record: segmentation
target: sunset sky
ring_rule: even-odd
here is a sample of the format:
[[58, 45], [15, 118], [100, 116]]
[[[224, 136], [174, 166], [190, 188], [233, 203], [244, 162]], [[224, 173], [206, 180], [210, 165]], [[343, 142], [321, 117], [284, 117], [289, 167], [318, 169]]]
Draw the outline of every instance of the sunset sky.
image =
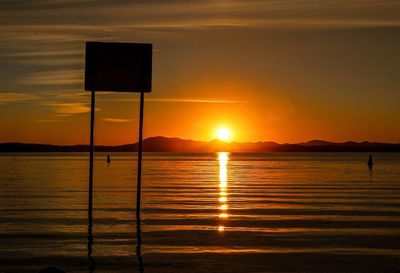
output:
[[[229, 128], [231, 141], [270, 141], [294, 143], [314, 139], [334, 141], [375, 141], [400, 143], [400, 1], [371, 0], [357, 1], [340, 0], [336, 1], [277, 0], [267, 1], [190, 1], [146, 0], [132, 1], [112, 0], [55, 0], [17, 1], [0, 1], [0, 142], [28, 142], [58, 144], [89, 144], [90, 95], [83, 87], [85, 41], [141, 42], [153, 44], [153, 92], [145, 95], [144, 137], [161, 136], [209, 141], [215, 138], [220, 127]], [[113, 145], [137, 142], [138, 133], [139, 93], [96, 93], [96, 144]]]

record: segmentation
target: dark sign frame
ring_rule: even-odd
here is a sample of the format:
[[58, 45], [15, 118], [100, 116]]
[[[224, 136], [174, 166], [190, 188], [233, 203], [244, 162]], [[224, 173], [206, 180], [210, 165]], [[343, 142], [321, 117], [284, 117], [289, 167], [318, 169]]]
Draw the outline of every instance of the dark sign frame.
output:
[[152, 44], [140, 43], [127, 43], [105, 42], [86, 42], [85, 73], [85, 90], [90, 91], [105, 91], [128, 92], [151, 92], [152, 72]]

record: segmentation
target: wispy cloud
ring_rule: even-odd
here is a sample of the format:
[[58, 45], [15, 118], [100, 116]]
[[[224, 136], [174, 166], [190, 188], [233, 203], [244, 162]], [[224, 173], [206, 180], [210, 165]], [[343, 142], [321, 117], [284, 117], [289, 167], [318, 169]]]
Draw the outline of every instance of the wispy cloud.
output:
[[40, 58], [26, 59], [16, 60], [13, 62], [33, 66], [44, 66], [42, 67], [51, 66], [58, 66], [63, 67], [73, 65], [77, 65], [82, 64], [84, 63], [84, 59], [83, 57], [79, 58], [71, 58], [65, 57], [63, 58]]
[[2, 56], [22, 57], [34, 57], [53, 56], [57, 57], [62, 56], [68, 56], [79, 55], [79, 56], [84, 54], [84, 51], [82, 50], [43, 50], [37, 49], [39, 50], [25, 51], [27, 52], [7, 53]]
[[68, 117], [73, 115], [71, 114], [57, 114], [54, 116], [59, 117]]
[[167, 102], [186, 103], [213, 103], [230, 104], [234, 104], [249, 103], [249, 101], [239, 100], [232, 100], [214, 99], [210, 99], [204, 98], [206, 99], [201, 99], [195, 98], [197, 99], [189, 98], [148, 98], [150, 99], [146, 99], [146, 101], [153, 102]]
[[254, 20], [252, 25], [256, 26], [256, 25], [260, 26], [282, 28], [352, 28], [375, 27], [396, 27], [400, 26], [400, 20], [385, 20], [363, 19], [333, 19], [317, 18], [313, 19], [303, 18], [296, 19], [286, 19], [264, 20]]
[[[326, 0], [322, 1], [304, 0], [261, 1], [257, 0], [221, 1], [191, 1], [183, 4], [179, 1], [105, 1], [101, 0], [79, 1], [34, 1], [25, 5], [12, 3], [12, 1], [6, 1], [0, 10], [0, 41], [1, 55], [14, 58], [13, 62], [43, 67], [50, 66], [83, 65], [84, 46], [82, 41], [93, 40], [130, 40], [133, 35], [139, 41], [157, 33], [158, 40], [169, 39], [178, 35], [185, 37], [184, 33], [195, 30], [211, 31], [224, 29], [228, 31], [249, 28], [257, 30], [274, 29], [338, 29], [380, 27], [400, 27], [400, 20], [398, 14], [400, 10], [400, 2], [387, 0], [378, 1], [370, 0], [345, 1], [341, 0]], [[52, 78], [41, 75], [29, 75], [26, 80], [34, 84], [71, 84], [80, 82], [82, 78]], [[61, 18], [70, 18], [67, 21]]]
[[90, 111], [90, 107], [88, 104], [82, 103], [58, 103], [54, 102], [52, 103], [44, 103], [44, 105], [49, 106], [53, 109], [54, 112], [61, 114], [64, 116], [75, 114], [85, 113]]
[[57, 99], [63, 99], [76, 100], [80, 100], [85, 97], [89, 97], [90, 96], [90, 92], [85, 91], [79, 92], [81, 91], [68, 90], [68, 89], [66, 90], [59, 90], [56, 92], [60, 93], [56, 95]]
[[14, 93], [11, 92], [7, 93], [0, 93], [0, 104], [2, 104], [10, 102], [16, 102], [27, 101], [38, 100], [40, 99], [38, 96], [27, 93]]
[[[177, 103], [205, 103], [234, 104], [238, 104], [251, 103], [251, 101], [243, 100], [231, 100], [219, 99], [199, 98], [145, 98], [146, 102], [156, 102]], [[109, 101], [139, 101], [139, 99], [137, 98], [115, 98], [113, 99], [109, 99]]]
[[132, 121], [132, 119], [128, 119], [116, 118], [103, 118], [104, 121], [114, 123], [124, 123]]
[[[398, 13], [396, 13], [400, 7], [399, 1], [385, 0], [356, 0], [352, 1], [338, 0], [326, 0], [322, 1], [308, 0], [292, 0], [270, 1], [249, 0], [229, 1], [190, 1], [190, 3], [183, 3], [179, 1], [142, 1], [120, 2], [99, 0], [100, 1], [65, 1], [50, 3], [36, 0], [23, 8], [11, 5], [0, 12], [4, 19], [3, 25], [14, 30], [26, 27], [25, 31], [33, 28], [37, 31], [29, 31], [26, 36], [14, 35], [14, 38], [24, 39], [28, 37], [35, 40], [49, 39], [46, 33], [53, 32], [53, 39], [62, 40], [67, 35], [71, 35], [68, 40], [86, 37], [92, 33], [98, 31], [107, 32], [111, 35], [127, 27], [132, 28], [187, 28], [229, 26], [257, 26], [261, 25], [284, 26], [298, 27], [297, 22], [314, 27], [318, 25], [322, 27], [326, 26], [349, 27], [399, 25]], [[61, 17], [67, 16], [79, 24], [53, 24]], [[24, 21], [36, 21], [37, 25], [28, 24], [22, 25]], [[10, 36], [14, 31], [8, 31]], [[70, 31], [61, 31], [62, 28]]]
[[35, 120], [35, 122], [42, 123], [54, 123], [59, 121], [60, 120], [50, 119], [43, 119], [39, 120]]
[[188, 20], [163, 22], [157, 23], [150, 23], [131, 25], [125, 25], [115, 26], [116, 30], [132, 30], [136, 29], [149, 30], [170, 30], [179, 29], [183, 30], [198, 29], [229, 28], [282, 28], [280, 29], [291, 28], [295, 29], [304, 28], [318, 28], [322, 29], [327, 28], [352, 28], [375, 27], [396, 27], [400, 26], [400, 20], [396, 19], [379, 19], [366, 19], [336, 18], [331, 19], [323, 18], [292, 18], [242, 18], [206, 19]]
[[44, 71], [31, 73], [23, 78], [21, 81], [22, 84], [31, 85], [69, 85], [74, 84], [83, 83], [83, 70], [80, 69], [76, 70], [60, 70]]

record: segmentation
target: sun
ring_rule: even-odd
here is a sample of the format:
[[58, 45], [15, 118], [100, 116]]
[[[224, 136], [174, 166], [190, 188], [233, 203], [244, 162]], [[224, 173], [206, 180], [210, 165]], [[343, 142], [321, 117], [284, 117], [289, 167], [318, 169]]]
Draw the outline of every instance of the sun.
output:
[[225, 128], [220, 128], [217, 132], [217, 136], [219, 140], [225, 141], [229, 138], [230, 134], [229, 130]]

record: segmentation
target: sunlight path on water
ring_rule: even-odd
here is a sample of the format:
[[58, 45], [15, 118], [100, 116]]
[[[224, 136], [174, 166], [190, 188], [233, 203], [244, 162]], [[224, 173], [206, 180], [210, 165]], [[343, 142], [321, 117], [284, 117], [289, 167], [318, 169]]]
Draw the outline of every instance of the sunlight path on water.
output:
[[218, 200], [220, 204], [219, 209], [220, 211], [219, 216], [221, 219], [218, 228], [219, 231], [224, 231], [225, 227], [223, 219], [229, 218], [228, 217], [228, 212], [227, 214], [228, 207], [227, 202], [228, 204], [228, 184], [227, 173], [228, 175], [227, 167], [229, 158], [228, 157], [228, 153], [226, 152], [221, 152], [218, 154], [219, 168], [219, 196], [220, 196]]

